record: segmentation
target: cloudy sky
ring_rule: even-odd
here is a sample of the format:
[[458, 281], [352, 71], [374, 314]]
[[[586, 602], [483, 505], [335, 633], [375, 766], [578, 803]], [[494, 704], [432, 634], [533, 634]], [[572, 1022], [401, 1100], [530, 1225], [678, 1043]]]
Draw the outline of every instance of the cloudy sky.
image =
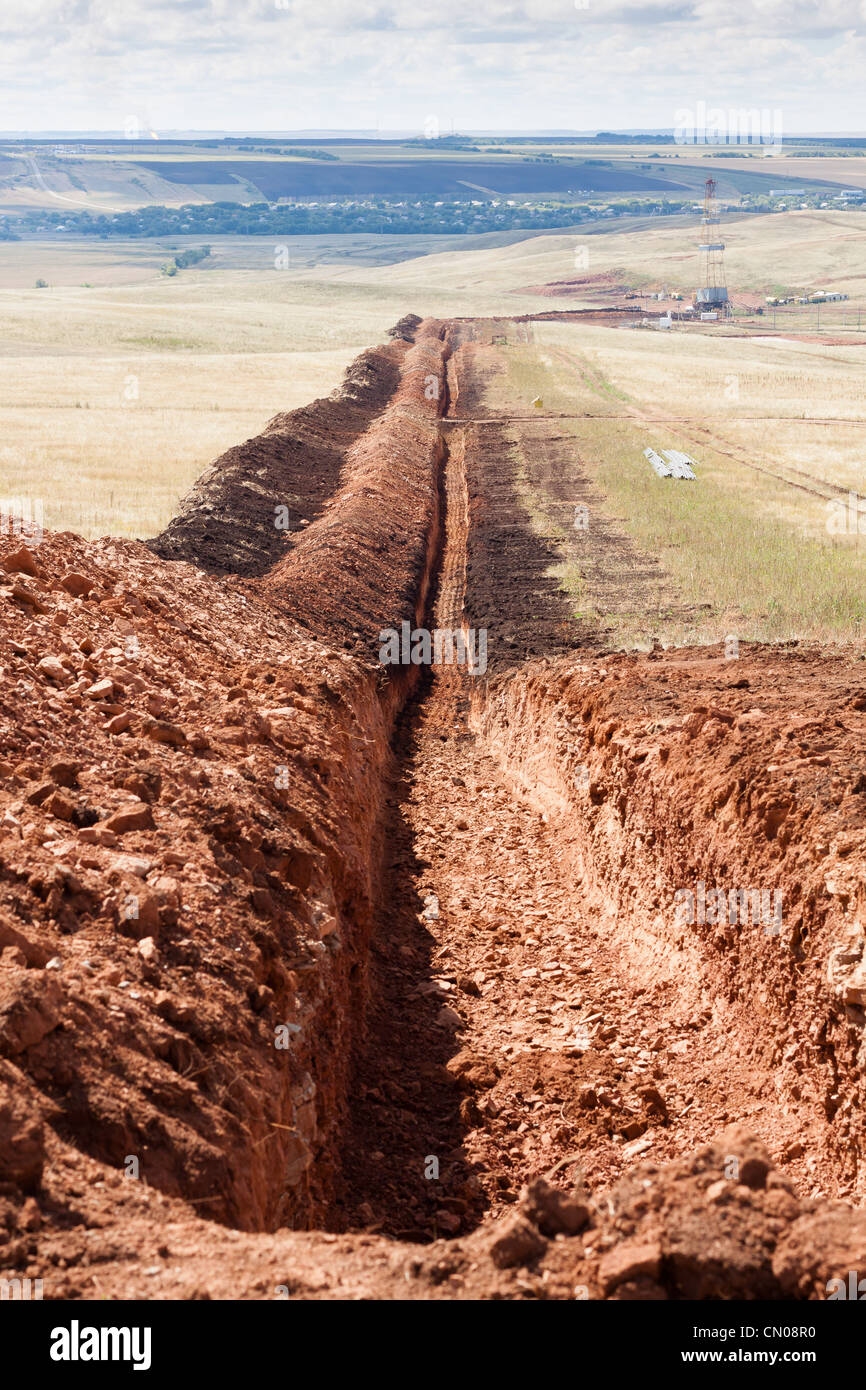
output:
[[27, 6], [0, 0], [0, 130], [120, 130], [133, 119], [157, 130], [379, 129], [422, 132], [435, 119], [441, 129], [570, 129], [672, 127], [700, 102], [711, 108], [780, 111], [784, 132], [863, 131], [866, 60], [866, 0], [536, 0], [239, 0], [28, 0]]

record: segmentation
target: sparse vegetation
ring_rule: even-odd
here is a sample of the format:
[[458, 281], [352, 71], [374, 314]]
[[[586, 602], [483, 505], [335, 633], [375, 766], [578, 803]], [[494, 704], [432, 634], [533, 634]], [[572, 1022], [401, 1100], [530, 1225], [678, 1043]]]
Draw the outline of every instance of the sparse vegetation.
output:
[[[742, 363], [743, 343], [690, 337], [666, 341], [664, 349], [621, 331], [550, 323], [534, 325], [537, 347], [510, 347], [508, 390], [521, 401], [543, 393], [547, 408], [585, 414], [585, 419], [562, 419], [561, 429], [573, 436], [580, 467], [590, 473], [604, 498], [603, 508], [647, 553], [658, 556], [683, 601], [696, 609], [694, 621], [659, 622], [659, 635], [666, 641], [719, 641], [731, 629], [745, 639], [776, 641], [803, 638], [861, 640], [866, 634], [866, 545], [863, 538], [827, 534], [828, 502], [795, 486], [803, 480], [793, 470], [801, 456], [789, 446], [803, 428], [803, 402], [817, 418], [848, 400], [852, 422], [820, 427], [825, 455], [832, 460], [821, 473], [845, 484], [845, 451], [853, 474], [859, 463], [853, 378], [861, 370], [853, 354], [849, 365], [836, 349], [812, 350], [798, 370], [778, 371], [773, 345], [749, 346], [749, 409], [757, 418], [742, 448], [742, 423], [718, 387]], [[655, 478], [642, 455], [647, 445], [680, 448], [699, 459], [698, 484], [681, 484]], [[614, 625], [624, 646], [646, 640], [646, 623], [621, 616]], [[566, 565], [559, 573], [579, 605], [584, 595], [580, 569]], [[523, 499], [542, 530], [551, 531], [542, 498]], [[612, 387], [607, 370], [629, 385], [628, 392]], [[761, 416], [773, 413], [773, 430]]]

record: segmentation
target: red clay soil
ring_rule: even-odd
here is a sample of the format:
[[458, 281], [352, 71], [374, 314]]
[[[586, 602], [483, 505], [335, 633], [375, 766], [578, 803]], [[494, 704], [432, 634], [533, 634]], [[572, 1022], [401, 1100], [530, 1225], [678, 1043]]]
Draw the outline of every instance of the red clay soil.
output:
[[623, 296], [631, 290], [632, 286], [621, 281], [614, 272], [602, 272], [594, 274], [577, 275], [537, 285], [522, 287], [512, 292], [523, 294], [532, 294], [544, 297], [565, 297], [575, 295], [587, 297], [600, 293], [606, 296]]
[[[369, 658], [380, 628], [405, 617], [456, 630], [472, 620], [470, 565], [494, 476], [476, 466], [477, 435], [459, 419], [478, 382], [464, 326], [404, 320], [399, 385], [360, 441], [341, 435], [342, 475], [322, 514], [263, 579], [213, 575], [135, 543], [50, 535], [38, 547], [0, 546], [0, 1276], [42, 1278], [46, 1298], [818, 1298], [865, 1259], [862, 1055], [866, 989], [863, 923], [866, 677], [854, 655], [817, 649], [742, 647], [739, 662], [700, 648], [650, 656], [565, 654], [553, 629], [542, 629], [541, 658], [485, 675], [442, 664], [416, 684]], [[527, 628], [520, 586], [503, 587], [488, 621]], [[746, 890], [780, 895], [780, 915], [758, 921]]]
[[43, 1271], [46, 1298], [97, 1299], [509, 1300], [824, 1299], [829, 1282], [862, 1265], [866, 1220], [845, 1205], [803, 1199], [744, 1127], [733, 1127], [683, 1160], [662, 1168], [644, 1158], [608, 1191], [588, 1197], [581, 1188], [564, 1190], [560, 1173], [537, 1179], [523, 1190], [509, 1215], [464, 1237], [416, 1247], [371, 1233], [337, 1235], [279, 1232], [262, 1236], [227, 1230], [136, 1184], [110, 1174], [101, 1193], [90, 1193], [84, 1166], [71, 1160], [66, 1182], [74, 1195], [66, 1227], [41, 1224], [36, 1198], [25, 1201], [20, 1233], [13, 1237], [19, 1266]]
[[330, 501], [320, 519], [307, 529], [302, 539], [265, 577], [262, 588], [274, 604], [319, 635], [377, 660], [382, 628], [399, 629], [403, 620], [414, 623], [423, 613], [439, 541], [439, 472], [445, 450], [438, 421], [447, 404], [446, 365], [449, 352], [442, 324], [427, 320], [403, 360], [399, 386], [386, 409], [347, 455], [343, 485]]
[[364, 351], [347, 369], [342, 386], [330, 397], [273, 418], [260, 434], [220, 456], [197, 481], [164, 531], [148, 543], [154, 553], [166, 559], [184, 560], [216, 574], [262, 575], [279, 560], [295, 537], [320, 516], [326, 502], [337, 489], [347, 453], [388, 402], [396, 389], [407, 342], [400, 337], [385, 347]]
[[[687, 648], [655, 657], [613, 656], [582, 665], [569, 659], [530, 668], [510, 680], [495, 682], [474, 713], [473, 724], [516, 784], [554, 825], [563, 867], [597, 918], [596, 931], [618, 958], [616, 973], [641, 996], [648, 1030], [641, 1050], [647, 1061], [671, 1059], [674, 1020], [685, 1021], [691, 1081], [674, 1104], [657, 1068], [653, 1072], [670, 1114], [690, 1097], [702, 1136], [715, 1124], [753, 1112], [759, 1136], [813, 1194], [859, 1195], [864, 1184], [862, 1049], [866, 1002], [863, 911], [866, 700], [862, 660], [815, 649], [755, 647], [733, 662], [716, 653]], [[764, 892], [770, 911], [742, 902], [744, 890]], [[672, 1026], [659, 1045], [651, 1039], [668, 1014]], [[606, 1013], [596, 1029], [605, 1039]]]
[[142, 1186], [188, 1199], [202, 1214], [252, 1230], [309, 1218], [328, 1196], [329, 1164], [317, 1162], [340, 1115], [352, 1032], [362, 1003], [380, 776], [388, 737], [374, 673], [307, 638], [249, 589], [217, 583], [188, 566], [159, 561], [141, 545], [53, 536], [37, 548], [38, 559], [3, 546], [2, 816], [0, 820], [0, 1044], [4, 1089], [28, 1138], [20, 1153], [0, 1142], [0, 1175], [43, 1197], [63, 1220], [65, 1163], [76, 1150], [96, 1183], [136, 1158]]

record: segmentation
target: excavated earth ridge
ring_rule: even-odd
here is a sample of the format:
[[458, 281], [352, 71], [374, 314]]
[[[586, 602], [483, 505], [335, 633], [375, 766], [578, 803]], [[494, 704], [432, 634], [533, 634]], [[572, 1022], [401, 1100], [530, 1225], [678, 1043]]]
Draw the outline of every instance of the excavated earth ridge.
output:
[[200, 477], [165, 530], [148, 545], [164, 559], [185, 560], [215, 574], [262, 575], [282, 557], [294, 537], [321, 515], [322, 509], [338, 485], [348, 450], [366, 431], [391, 398], [398, 385], [402, 359], [409, 347], [401, 338], [385, 346], [362, 353], [348, 368], [342, 386], [330, 397], [273, 418], [261, 434], [221, 455]]
[[[376, 658], [380, 629], [427, 621], [466, 627], [471, 611], [477, 432], [459, 425], [480, 383], [467, 325], [404, 319], [389, 346], [362, 354], [336, 397], [280, 418], [205, 473], [167, 530], [150, 545], [61, 534], [0, 542], [0, 1272], [43, 1279], [46, 1298], [823, 1298], [830, 1280], [863, 1263], [864, 790], [858, 766], [866, 712], [862, 666], [843, 652], [753, 647], [736, 664], [705, 648], [645, 656], [563, 654], [558, 607], [551, 655], [477, 679], [458, 669], [384, 668]], [[751, 920], [717, 896], [766, 889], [781, 915]], [[278, 506], [303, 514], [287, 533], [272, 524]]]

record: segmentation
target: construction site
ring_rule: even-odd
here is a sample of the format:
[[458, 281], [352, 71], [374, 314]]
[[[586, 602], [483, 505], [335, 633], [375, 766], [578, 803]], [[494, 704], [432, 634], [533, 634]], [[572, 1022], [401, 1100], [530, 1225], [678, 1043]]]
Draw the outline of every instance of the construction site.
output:
[[[273, 418], [264, 431], [215, 460], [154, 539], [8, 536], [0, 546], [3, 688], [0, 697], [0, 1262], [4, 1278], [43, 1280], [52, 1299], [825, 1300], [866, 1254], [863, 1056], [866, 992], [863, 920], [866, 682], [859, 648], [736, 640], [618, 650], [608, 625], [618, 613], [657, 632], [662, 592], [669, 618], [696, 620], [661, 561], [607, 514], [555, 407], [503, 392], [508, 354], [532, 326], [521, 321], [404, 316], [382, 345], [361, 352], [334, 394]], [[702, 485], [700, 451], [647, 449], [640, 478], [693, 499]], [[582, 568], [579, 608], [556, 573], [558, 516]], [[723, 315], [727, 293], [714, 262], [695, 301]], [[704, 253], [721, 255], [709, 212]]]

